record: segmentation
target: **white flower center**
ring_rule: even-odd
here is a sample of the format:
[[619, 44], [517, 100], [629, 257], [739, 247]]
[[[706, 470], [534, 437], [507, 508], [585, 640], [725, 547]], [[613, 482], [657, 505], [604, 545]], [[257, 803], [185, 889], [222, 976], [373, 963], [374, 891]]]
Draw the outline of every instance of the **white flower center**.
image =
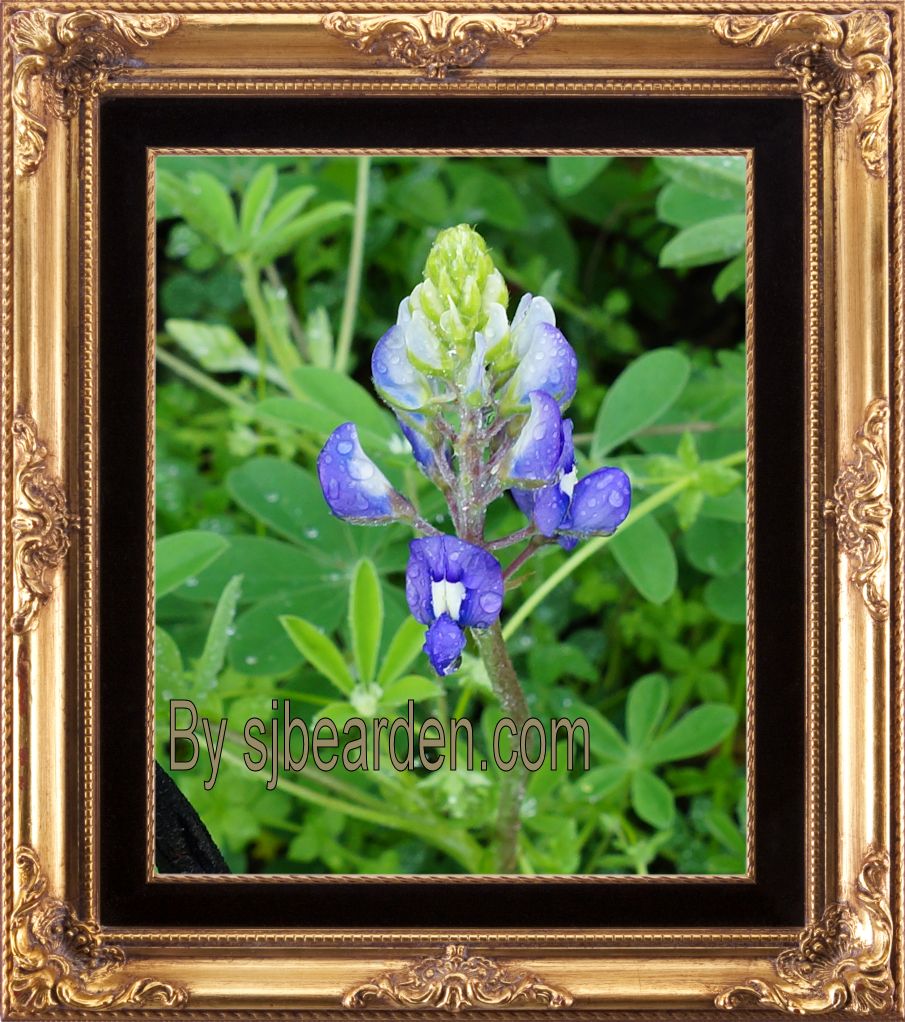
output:
[[575, 466], [573, 465], [572, 469], [561, 477], [559, 484], [560, 490], [571, 500], [577, 481], [577, 471]]
[[431, 585], [432, 593], [432, 607], [435, 618], [439, 618], [444, 613], [448, 613], [452, 620], [458, 621], [462, 603], [467, 593], [463, 582], [450, 582], [444, 578], [439, 581], [432, 581]]

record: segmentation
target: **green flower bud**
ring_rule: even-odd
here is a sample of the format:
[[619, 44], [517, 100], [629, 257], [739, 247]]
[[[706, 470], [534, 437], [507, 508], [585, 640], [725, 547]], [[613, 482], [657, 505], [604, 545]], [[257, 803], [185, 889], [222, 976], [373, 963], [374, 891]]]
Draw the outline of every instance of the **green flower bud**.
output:
[[465, 224], [440, 231], [429, 253], [424, 270], [424, 281], [412, 295], [413, 306], [419, 306], [427, 318], [437, 325], [437, 336], [442, 348], [460, 360], [470, 355], [475, 333], [485, 329], [496, 305], [508, 305], [508, 293], [502, 276], [495, 267], [485, 241], [477, 231]]

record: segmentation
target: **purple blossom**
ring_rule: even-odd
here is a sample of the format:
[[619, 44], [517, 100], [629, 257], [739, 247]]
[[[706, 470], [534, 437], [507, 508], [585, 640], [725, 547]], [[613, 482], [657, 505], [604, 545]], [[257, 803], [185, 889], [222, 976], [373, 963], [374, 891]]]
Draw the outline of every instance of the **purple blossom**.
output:
[[575, 352], [555, 323], [555, 315], [549, 303], [541, 297], [526, 294], [522, 299], [513, 318], [511, 330], [512, 351], [519, 364], [507, 389], [507, 399], [515, 404], [524, 404], [529, 393], [535, 390], [542, 390], [557, 400], [563, 410], [570, 403], [576, 391], [578, 364]]
[[394, 489], [380, 470], [361, 448], [355, 424], [348, 422], [339, 426], [331, 433], [317, 459], [318, 478], [327, 504], [335, 516], [359, 524], [381, 524], [393, 520], [401, 507], [407, 503]]
[[515, 485], [538, 484], [549, 482], [556, 477], [564, 445], [563, 422], [559, 407], [555, 399], [542, 390], [529, 393], [530, 412], [512, 449], [504, 476], [508, 482]]
[[443, 535], [416, 539], [410, 543], [410, 557], [406, 571], [406, 597], [413, 616], [422, 623], [429, 626], [424, 649], [438, 674], [445, 675], [455, 670], [464, 644], [464, 627], [488, 628], [497, 620], [503, 603], [504, 585], [501, 566], [494, 556], [485, 550], [452, 536]]
[[377, 343], [372, 354], [372, 374], [375, 387], [387, 403], [397, 408], [412, 410], [422, 407], [431, 399], [432, 392], [426, 377], [412, 365], [409, 359], [403, 326], [395, 325], [388, 330]]
[[558, 536], [561, 545], [567, 550], [574, 547], [578, 539], [593, 535], [611, 535], [625, 519], [631, 507], [631, 486], [628, 476], [620, 469], [613, 467], [599, 468], [578, 482], [575, 464], [572, 421], [567, 419], [563, 421], [564, 444], [557, 470], [557, 482], [537, 490], [512, 490], [513, 496], [518, 506], [534, 523], [538, 530], [546, 537]]

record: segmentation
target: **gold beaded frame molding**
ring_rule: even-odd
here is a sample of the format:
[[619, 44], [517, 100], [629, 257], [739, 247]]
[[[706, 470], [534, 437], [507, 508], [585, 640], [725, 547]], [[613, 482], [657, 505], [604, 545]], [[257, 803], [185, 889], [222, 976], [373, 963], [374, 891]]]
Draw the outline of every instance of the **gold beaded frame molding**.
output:
[[[1, 1016], [5, 1018], [322, 1019], [463, 1017], [660, 1019], [774, 1018], [827, 1012], [905, 1019], [903, 877], [903, 588], [905, 584], [905, 353], [903, 293], [902, 0], [762, 2], [571, 0], [483, 3], [353, 0], [339, 6], [313, 0], [99, 0], [91, 2], [8, 0], [2, 5], [2, 608], [3, 952]], [[98, 627], [97, 320], [99, 104], [110, 93], [140, 96], [309, 94], [544, 95], [786, 96], [799, 100], [804, 131], [806, 437], [807, 699], [806, 912], [796, 929], [462, 931], [192, 930], [113, 930], [99, 913], [96, 651]]]

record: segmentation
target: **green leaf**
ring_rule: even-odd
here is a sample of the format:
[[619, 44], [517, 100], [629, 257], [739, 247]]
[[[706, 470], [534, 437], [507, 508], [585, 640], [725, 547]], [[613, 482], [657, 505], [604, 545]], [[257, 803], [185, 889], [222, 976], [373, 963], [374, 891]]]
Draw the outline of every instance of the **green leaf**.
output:
[[647, 823], [658, 829], [669, 828], [675, 817], [675, 801], [671, 790], [663, 781], [654, 774], [646, 770], [642, 770], [635, 773], [632, 777], [630, 786], [632, 805], [638, 816]]
[[272, 456], [252, 458], [240, 466], [230, 471], [226, 478], [226, 488], [235, 501], [253, 516], [284, 537], [309, 546], [316, 544], [320, 550], [320, 556], [326, 560], [342, 543], [344, 536], [343, 524], [331, 515], [325, 501], [319, 484], [313, 474], [294, 464]]
[[406, 617], [394, 635], [381, 665], [377, 678], [378, 684], [385, 689], [408, 670], [421, 651], [424, 641], [424, 625], [411, 616]]
[[332, 683], [343, 695], [350, 696], [354, 688], [354, 681], [341, 653], [332, 640], [310, 622], [299, 617], [283, 616], [280, 620], [289, 637], [310, 664]]
[[552, 685], [564, 677], [573, 677], [592, 682], [597, 680], [599, 672], [583, 650], [575, 646], [561, 643], [554, 645], [533, 645], [529, 652], [529, 673], [531, 678], [547, 685]]
[[370, 684], [374, 679], [383, 626], [383, 601], [380, 583], [374, 564], [368, 559], [363, 559], [358, 562], [353, 575], [349, 598], [349, 623], [353, 654], [360, 683]]
[[248, 247], [255, 237], [260, 228], [275, 191], [278, 177], [276, 169], [272, 164], [265, 164], [259, 168], [248, 185], [242, 198], [240, 208], [239, 226], [243, 247]]
[[700, 222], [735, 213], [743, 213], [745, 207], [744, 196], [728, 198], [719, 198], [692, 190], [674, 181], [667, 184], [658, 195], [656, 205], [657, 215], [661, 221], [675, 227], [686, 228]]
[[680, 231], [660, 251], [659, 266], [673, 268], [702, 266], [731, 259], [744, 250], [746, 236], [746, 217], [742, 214], [734, 214], [702, 222]]
[[218, 179], [205, 172], [196, 172], [188, 175], [185, 202], [181, 211], [184, 218], [191, 226], [211, 239], [225, 254], [235, 252], [238, 242], [238, 226], [234, 203], [228, 190]]
[[243, 578], [240, 574], [231, 578], [224, 589], [216, 606], [208, 631], [203, 650], [194, 667], [194, 685], [201, 690], [206, 690], [213, 687], [223, 666], [238, 603], [240, 598]]
[[228, 544], [224, 538], [214, 533], [192, 530], [169, 535], [158, 540], [155, 552], [155, 592], [158, 599], [202, 571], [226, 550]]
[[456, 220], [477, 225], [479, 229], [488, 223], [506, 230], [520, 231], [525, 229], [528, 213], [524, 202], [508, 179], [474, 165], [473, 161], [464, 161], [459, 164], [451, 164], [448, 171], [456, 180], [456, 188], [453, 206]]
[[322, 552], [314, 543], [301, 547], [267, 537], [240, 535], [229, 538], [227, 548], [223, 555], [192, 579], [193, 584], [180, 586], [178, 593], [180, 598], [193, 602], [211, 603], [217, 600], [224, 587], [233, 575], [244, 574], [243, 600], [250, 602], [296, 590], [316, 582], [336, 585], [341, 579], [330, 562], [321, 559]]
[[700, 571], [710, 575], [723, 576], [735, 573], [745, 559], [745, 524], [713, 518], [699, 518], [690, 528], [684, 538], [684, 549], [689, 562]]
[[[170, 318], [164, 324], [165, 331], [208, 372], [242, 372], [256, 377], [259, 371], [259, 361], [232, 328], [221, 324], [211, 324], [189, 320]], [[282, 377], [271, 368], [267, 367], [267, 376], [274, 382], [282, 382]]]
[[682, 393], [690, 374], [690, 362], [683, 353], [673, 348], [665, 348], [649, 352], [636, 359], [620, 374], [608, 391], [600, 407], [596, 421], [591, 453], [592, 460], [599, 461], [612, 449], [657, 420], [672, 406]]
[[712, 290], [717, 301], [722, 302], [731, 293], [743, 287], [746, 276], [746, 259], [744, 253], [739, 255], [721, 269], [714, 281]]
[[673, 181], [681, 184], [684, 188], [701, 193], [715, 199], [733, 199], [743, 204], [745, 200], [747, 167], [745, 156], [669, 156], [653, 158], [655, 165]]
[[332, 412], [344, 421], [354, 421], [362, 433], [370, 433], [386, 442], [391, 436], [398, 436], [398, 430], [393, 420], [378, 404], [370, 392], [345, 374], [331, 369], [312, 366], [306, 366], [295, 370], [291, 375], [293, 386], [314, 405]]
[[380, 700], [380, 705], [390, 709], [405, 705], [409, 699], [415, 703], [439, 696], [444, 689], [436, 682], [424, 677], [416, 675], [407, 675], [390, 683], [384, 690]]
[[576, 784], [576, 788], [589, 802], [594, 803], [602, 800], [619, 789], [625, 782], [628, 776], [624, 765], [611, 765], [609, 766], [596, 767], [585, 773], [581, 774]]
[[184, 670], [180, 651], [175, 641], [169, 633], [159, 626], [155, 630], [155, 683], [158, 705], [181, 694], [183, 689]]
[[631, 582], [644, 598], [655, 604], [663, 604], [675, 590], [677, 579], [677, 564], [674, 550], [668, 536], [652, 515], [630, 523], [620, 531], [609, 541], [608, 546], [616, 560]]
[[746, 619], [746, 585], [745, 574], [743, 571], [732, 575], [712, 578], [704, 588], [704, 603], [721, 620], [735, 624], [743, 624]]
[[686, 714], [667, 731], [652, 742], [645, 754], [646, 761], [653, 764], [687, 759], [707, 752], [724, 739], [735, 727], [737, 715], [733, 707], [723, 704], [707, 703], [696, 707]]
[[630, 745], [637, 749], [645, 746], [661, 721], [666, 710], [669, 698], [669, 685], [665, 675], [654, 673], [643, 677], [633, 684], [628, 694], [626, 709], [626, 721], [627, 737]]
[[584, 718], [588, 724], [591, 750], [597, 756], [603, 759], [620, 762], [624, 761], [628, 751], [625, 741], [620, 733], [609, 720], [596, 710], [583, 705], [570, 719]]
[[552, 189], [559, 197], [569, 197], [581, 191], [595, 179], [614, 158], [610, 156], [554, 156], [548, 158], [547, 165], [548, 175]]
[[253, 243], [251, 253], [259, 264], [265, 264], [273, 261], [293, 248], [301, 239], [337, 222], [353, 213], [353, 206], [347, 202], [337, 201], [326, 203], [297, 217], [278, 229], [265, 234], [266, 222], [259, 236]]
[[344, 617], [347, 602], [345, 586], [330, 582], [314, 582], [289, 592], [263, 599], [237, 618], [234, 635], [228, 651], [229, 664], [240, 673], [256, 676], [285, 675], [299, 666], [303, 656], [289, 638], [280, 621], [281, 616], [296, 616], [303, 617], [325, 631], [332, 632]]
[[313, 185], [302, 185], [287, 192], [280, 198], [266, 214], [262, 222], [258, 238], [266, 240], [269, 234], [275, 233], [293, 219], [308, 203], [318, 190]]

